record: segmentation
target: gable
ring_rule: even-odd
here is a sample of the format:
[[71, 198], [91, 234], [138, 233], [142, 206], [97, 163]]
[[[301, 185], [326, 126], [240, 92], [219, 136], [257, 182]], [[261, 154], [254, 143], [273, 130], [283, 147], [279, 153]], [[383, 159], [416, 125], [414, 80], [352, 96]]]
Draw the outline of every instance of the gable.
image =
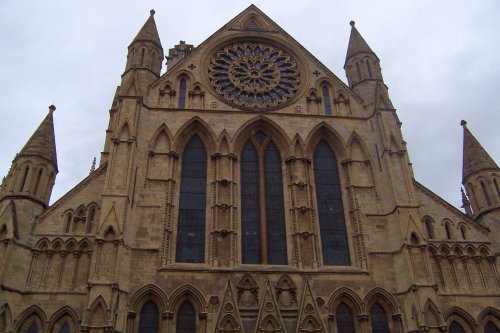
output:
[[[148, 99], [152, 107], [218, 110], [275, 111], [289, 113], [322, 114], [322, 101], [325, 97], [322, 87], [328, 87], [328, 100], [340, 103], [347, 116], [363, 115], [362, 100], [325, 66], [286, 32], [256, 7], [252, 5], [225, 25], [188, 54], [169, 68], [165, 74], [151, 85]], [[186, 99], [186, 104], [179, 103], [181, 96]]]

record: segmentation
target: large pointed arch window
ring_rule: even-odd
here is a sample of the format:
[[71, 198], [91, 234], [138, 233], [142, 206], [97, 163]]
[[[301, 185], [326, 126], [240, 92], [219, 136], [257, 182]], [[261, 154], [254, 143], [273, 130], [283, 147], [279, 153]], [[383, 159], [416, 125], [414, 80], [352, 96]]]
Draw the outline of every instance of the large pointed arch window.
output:
[[280, 152], [269, 136], [259, 131], [246, 142], [241, 153], [241, 197], [242, 215], [241, 220], [242, 236], [242, 264], [287, 264], [287, 255], [285, 221], [283, 187], [282, 168]]
[[176, 324], [176, 333], [196, 333], [196, 313], [194, 308], [191, 302], [185, 301], [179, 308], [178, 310]]
[[176, 257], [176, 262], [190, 262], [199, 263], [204, 262], [205, 242], [206, 191], [207, 177], [207, 153], [204, 144], [198, 136], [194, 136], [186, 146], [182, 158], [181, 181], [180, 190], [177, 238]]
[[323, 255], [323, 263], [326, 265], [350, 265], [350, 259], [345, 220], [344, 215], [341, 192], [339, 174], [337, 162], [335, 155], [329, 145], [323, 139], [316, 147], [313, 160], [316, 189], [316, 194]]
[[139, 333], [158, 333], [159, 319], [159, 313], [158, 308], [153, 301], [149, 301], [144, 304], [141, 310], [140, 314], [139, 329]]

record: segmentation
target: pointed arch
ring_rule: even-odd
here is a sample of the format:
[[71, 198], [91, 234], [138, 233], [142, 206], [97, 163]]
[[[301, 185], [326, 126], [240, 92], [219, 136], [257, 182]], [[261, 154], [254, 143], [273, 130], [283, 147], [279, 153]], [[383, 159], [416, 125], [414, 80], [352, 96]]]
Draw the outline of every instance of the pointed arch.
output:
[[212, 129], [204, 120], [197, 116], [195, 116], [188, 121], [179, 129], [174, 137], [174, 146], [176, 152], [180, 152], [184, 151], [185, 147], [193, 136], [198, 135], [204, 144], [208, 154], [212, 154], [216, 152], [217, 145], [216, 143], [217, 141], [216, 136]]
[[353, 160], [360, 161], [371, 160], [368, 148], [365, 142], [359, 135], [356, 131], [353, 131], [347, 142], [347, 146], [349, 147], [349, 157]]
[[327, 306], [330, 313], [335, 313], [338, 306], [343, 302], [347, 304], [354, 313], [355, 316], [363, 313], [362, 302], [361, 298], [359, 297], [357, 293], [350, 289], [346, 287], [340, 287], [333, 292], [328, 301]]
[[342, 137], [335, 129], [325, 122], [321, 122], [314, 127], [310, 132], [305, 140], [306, 144], [306, 150], [305, 152], [307, 156], [312, 156], [317, 145], [322, 140], [329, 144], [337, 158], [338, 161], [341, 161], [347, 158], [346, 146], [346, 142]]
[[107, 325], [108, 321], [107, 314], [108, 310], [108, 306], [105, 300], [102, 295], [99, 295], [92, 303], [89, 308], [88, 315], [86, 322], [93, 326], [98, 326], [102, 327]]
[[66, 324], [69, 326], [70, 332], [79, 332], [79, 325], [80, 319], [76, 311], [69, 306], [65, 305], [57, 310], [51, 317], [49, 323], [48, 328], [49, 328], [48, 332], [59, 333], [64, 325]]
[[401, 146], [400, 145], [399, 140], [395, 139], [398, 137], [393, 133], [391, 131], [390, 135], [390, 139], [389, 140], [391, 152], [398, 152], [401, 150]]
[[231, 139], [229, 134], [226, 129], [224, 129], [219, 136], [219, 147], [218, 151], [223, 155], [227, 155], [231, 153], [232, 152], [231, 145]]
[[486, 307], [486, 308], [482, 310], [478, 316], [477, 322], [479, 323], [481, 333], [488, 333], [487, 328], [488, 323], [491, 323], [496, 326], [497, 330], [500, 329], [500, 310], [492, 307]]
[[7, 332], [10, 327], [11, 329], [12, 321], [12, 315], [10, 307], [8, 303], [4, 303], [0, 305], [0, 331], [5, 332]]
[[428, 297], [424, 304], [423, 310], [425, 323], [427, 326], [436, 327], [441, 326], [441, 321], [439, 308], [435, 305], [435, 303], [429, 298]]
[[167, 125], [164, 123], [160, 125], [151, 138], [149, 146], [151, 151], [164, 153], [168, 153], [171, 149], [172, 135]]
[[45, 237], [41, 239], [37, 242], [36, 248], [40, 250], [45, 250], [49, 248], [50, 240], [47, 238]]
[[446, 310], [444, 315], [446, 323], [450, 326], [454, 322], [460, 325], [465, 331], [465, 333], [479, 333], [477, 330], [478, 325], [474, 318], [465, 310], [457, 306], [453, 306]]
[[85, 237], [86, 238], [82, 238], [78, 243], [78, 247], [80, 250], [85, 251], [92, 250], [92, 247], [93, 249], [92, 243], [89, 239]]
[[290, 156], [291, 156], [290, 147], [290, 139], [284, 130], [275, 122], [265, 116], [261, 115], [253, 118], [244, 123], [236, 132], [234, 136], [234, 150], [236, 154], [239, 154], [242, 150], [249, 137], [260, 130], [266, 131], [266, 133], [276, 145], [281, 153], [282, 160], [284, 160]]
[[206, 301], [202, 293], [194, 286], [190, 284], [186, 284], [181, 286], [174, 290], [170, 296], [170, 312], [176, 313], [177, 310], [184, 301], [189, 300], [193, 305], [197, 313], [206, 312]]
[[51, 249], [55, 251], [57, 251], [63, 248], [64, 242], [60, 237], [56, 237], [58, 238], [53, 239], [51, 243]]
[[398, 302], [392, 294], [383, 289], [379, 287], [375, 287], [368, 292], [365, 296], [363, 302], [365, 306], [365, 313], [369, 313], [369, 311], [372, 305], [377, 302], [381, 303], [388, 311], [388, 315], [399, 313], [399, 309], [400, 307]]
[[47, 318], [43, 310], [37, 305], [32, 305], [26, 309], [19, 315], [15, 321], [16, 325], [14, 332], [24, 333], [28, 332], [28, 330], [34, 323], [37, 327], [39, 332], [45, 332], [45, 325]]
[[169, 299], [163, 290], [158, 286], [153, 284], [149, 284], [142, 287], [135, 291], [129, 301], [129, 308], [137, 313], [141, 310], [142, 307], [147, 301], [152, 300], [158, 305], [162, 313], [168, 310]]
[[118, 135], [118, 139], [122, 142], [127, 142], [130, 137], [130, 128], [129, 121], [127, 120], [125, 120], [121, 127], [121, 128]]
[[293, 138], [292, 140], [293, 148], [293, 156], [297, 157], [299, 158], [304, 157], [305, 153], [304, 151], [305, 147], [304, 143], [300, 135], [301, 134], [296, 133]]

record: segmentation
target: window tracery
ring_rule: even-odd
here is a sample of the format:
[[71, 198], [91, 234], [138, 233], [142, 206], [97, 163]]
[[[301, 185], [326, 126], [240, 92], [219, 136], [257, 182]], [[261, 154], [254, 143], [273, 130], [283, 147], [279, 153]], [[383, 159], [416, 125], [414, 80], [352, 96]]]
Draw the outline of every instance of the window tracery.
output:
[[263, 42], [253, 41], [236, 42], [219, 49], [209, 62], [208, 74], [211, 85], [220, 96], [231, 103], [241, 107], [263, 109], [274, 107], [285, 102], [291, 98], [299, 88], [300, 75], [296, 61], [283, 49]]

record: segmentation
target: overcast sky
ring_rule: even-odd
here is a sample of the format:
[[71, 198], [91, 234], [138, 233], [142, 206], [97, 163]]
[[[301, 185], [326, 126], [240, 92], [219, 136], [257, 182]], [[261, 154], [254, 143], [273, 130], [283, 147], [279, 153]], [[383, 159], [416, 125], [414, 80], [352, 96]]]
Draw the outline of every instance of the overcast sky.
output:
[[[386, 84], [401, 121], [416, 179], [454, 205], [460, 207], [460, 187], [462, 167], [462, 129], [459, 125], [461, 119], [466, 119], [471, 130], [496, 161], [500, 159], [500, 1], [494, 0], [462, 1], [458, 0], [331, 1], [255, 0], [255, 4], [345, 82], [344, 61], [350, 31], [349, 20], [355, 20], [357, 28], [380, 59]], [[51, 202], [56, 200], [89, 174], [92, 159], [102, 151], [110, 104], [124, 68], [128, 46], [147, 18], [152, 7], [156, 10], [155, 18], [165, 53], [182, 39], [196, 46], [253, 2], [240, 0], [196, 1], [192, 0], [134, 1], [113, 0], [99, 1], [1, 0], [0, 5], [0, 138], [0, 176], [6, 175], [13, 159], [45, 116], [50, 104], [56, 104], [55, 123], [59, 170]]]

